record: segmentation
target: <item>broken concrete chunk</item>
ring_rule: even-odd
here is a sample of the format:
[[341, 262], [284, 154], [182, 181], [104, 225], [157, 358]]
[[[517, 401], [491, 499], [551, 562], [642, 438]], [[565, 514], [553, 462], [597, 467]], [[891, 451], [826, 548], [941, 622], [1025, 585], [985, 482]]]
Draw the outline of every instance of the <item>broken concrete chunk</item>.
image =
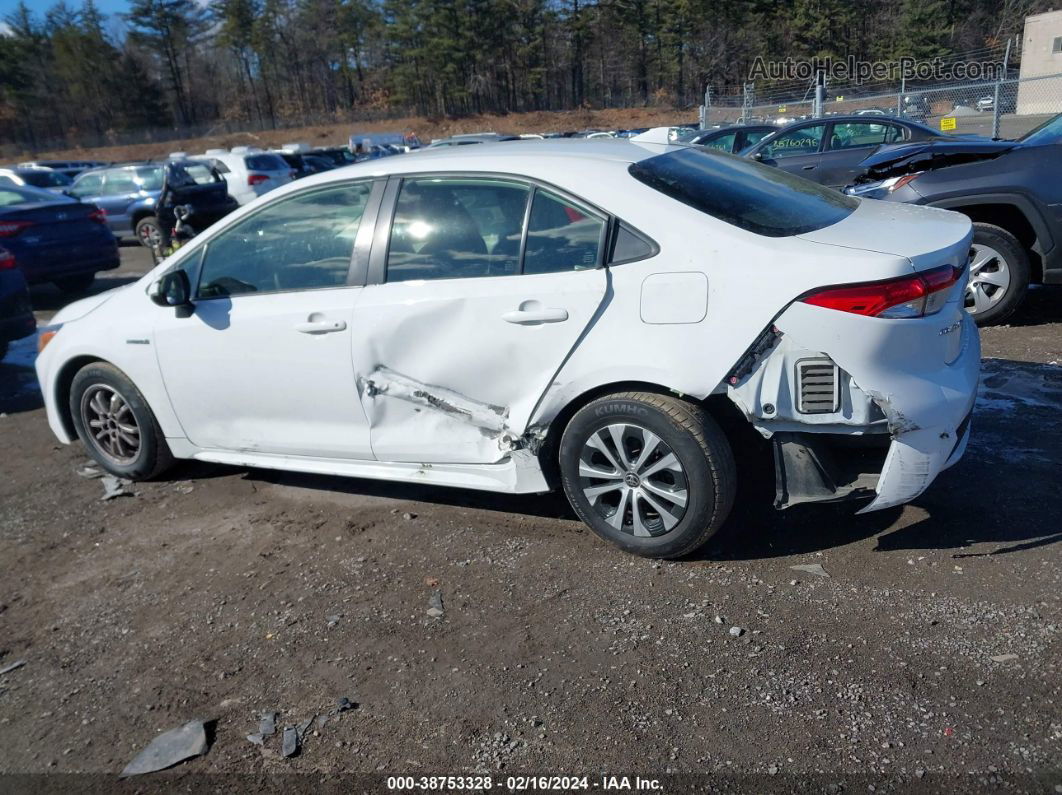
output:
[[296, 728], [289, 726], [284, 729], [282, 744], [282, 756], [286, 758], [294, 756], [298, 752], [299, 746], [299, 736]]
[[327, 715], [319, 715], [316, 719], [316, 730], [319, 731], [323, 729], [328, 722], [329, 716]]
[[316, 716], [312, 716], [307, 719], [297, 726], [297, 732], [300, 742], [306, 734], [314, 720]]
[[103, 478], [104, 472], [96, 466], [91, 464], [86, 464], [81, 466], [76, 470], [76, 474], [83, 478], [92, 479]]
[[166, 732], [154, 738], [120, 773], [121, 778], [163, 770], [190, 758], [204, 754], [208, 749], [208, 743], [205, 723], [200, 720], [193, 720], [180, 727]]
[[740, 637], [744, 634], [745, 630], [742, 628], [735, 626], [729, 629], [729, 634], [733, 637]]
[[14, 671], [26, 665], [26, 660], [18, 660], [0, 669], [0, 676]]
[[275, 733], [275, 723], [278, 713], [275, 711], [268, 711], [262, 713], [260, 717], [259, 734], [265, 736], [269, 736]]
[[830, 576], [821, 565], [816, 563], [817, 564], [801, 564], [788, 567], [793, 570], [796, 570], [821, 577], [830, 578]]
[[246, 735], [246, 739], [252, 743], [259, 746], [264, 746], [264, 736], [260, 733]]
[[990, 659], [996, 662], [1008, 662], [1013, 661], [1019, 659], [1018, 655], [1010, 653], [1011, 654], [1004, 654], [992, 656]]
[[104, 491], [101, 501], [107, 501], [122, 496], [133, 496], [133, 492], [126, 487], [131, 482], [121, 479], [109, 474], [107, 474], [102, 477], [101, 481]]
[[444, 613], [441, 591], [435, 590], [432, 594], [429, 600], [429, 607], [427, 611], [427, 615], [437, 618], [442, 616]]

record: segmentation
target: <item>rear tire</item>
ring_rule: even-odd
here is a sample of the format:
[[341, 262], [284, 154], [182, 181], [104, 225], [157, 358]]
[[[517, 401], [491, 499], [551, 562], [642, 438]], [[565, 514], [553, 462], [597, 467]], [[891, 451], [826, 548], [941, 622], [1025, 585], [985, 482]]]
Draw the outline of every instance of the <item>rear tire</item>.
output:
[[599, 398], [575, 413], [561, 437], [559, 460], [563, 488], [575, 512], [597, 534], [626, 551], [644, 557], [667, 559], [685, 556], [700, 547], [719, 529], [733, 505], [736, 483], [735, 463], [729, 444], [714, 420], [700, 406], [668, 396], [641, 392], [627, 392]]
[[146, 216], [136, 223], [135, 230], [135, 234], [138, 241], [145, 247], [151, 249], [156, 242], [161, 244], [162, 240], [162, 229], [156, 216]]
[[79, 294], [88, 290], [94, 282], [95, 278], [95, 273], [84, 274], [56, 279], [54, 283], [58, 289], [67, 294]]
[[98, 362], [84, 366], [74, 377], [71, 387], [69, 405], [77, 433], [90, 456], [112, 475], [132, 480], [146, 480], [156, 477], [172, 465], [174, 459], [162, 431], [142, 394], [122, 372], [110, 364]]
[[978, 326], [988, 326], [1002, 323], [1013, 314], [1023, 301], [1030, 281], [1030, 263], [1026, 252], [1016, 237], [1005, 229], [990, 223], [973, 223], [974, 235], [971, 249], [970, 280], [966, 295], [966, 310], [971, 314]]

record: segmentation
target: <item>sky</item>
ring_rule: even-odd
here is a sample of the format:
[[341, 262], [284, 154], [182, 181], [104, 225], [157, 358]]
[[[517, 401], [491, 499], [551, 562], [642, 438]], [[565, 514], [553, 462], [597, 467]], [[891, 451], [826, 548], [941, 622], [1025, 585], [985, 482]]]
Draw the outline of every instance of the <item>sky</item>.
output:
[[[102, 11], [107, 14], [121, 13], [128, 9], [128, 0], [97, 0], [96, 5]], [[27, 6], [40, 17], [55, 3], [50, 0], [26, 0]], [[18, 6], [18, 0], [0, 0], [0, 18], [6, 17]], [[81, 4], [80, 0], [67, 0], [68, 5], [77, 9]]]

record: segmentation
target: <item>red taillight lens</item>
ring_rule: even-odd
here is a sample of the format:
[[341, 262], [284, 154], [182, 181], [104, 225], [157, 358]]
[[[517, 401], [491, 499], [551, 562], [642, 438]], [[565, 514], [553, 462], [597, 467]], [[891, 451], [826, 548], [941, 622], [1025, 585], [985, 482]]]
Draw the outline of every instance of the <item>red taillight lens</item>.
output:
[[955, 284], [962, 271], [947, 265], [930, 270], [892, 280], [829, 288], [815, 292], [801, 299], [805, 303], [827, 308], [868, 316], [891, 318], [920, 317], [938, 312], [946, 302], [946, 291]]
[[96, 208], [88, 215], [88, 218], [93, 221], [103, 224], [107, 223], [106, 222], [106, 213], [102, 209]]
[[0, 246], [0, 270], [12, 269], [16, 267], [16, 261], [14, 256], [11, 252]]
[[257, 185], [265, 182], [269, 180], [269, 176], [262, 174], [249, 174], [247, 182], [249, 186]]
[[29, 221], [4, 221], [0, 223], [0, 237], [12, 237], [16, 235], [24, 229], [34, 225]]

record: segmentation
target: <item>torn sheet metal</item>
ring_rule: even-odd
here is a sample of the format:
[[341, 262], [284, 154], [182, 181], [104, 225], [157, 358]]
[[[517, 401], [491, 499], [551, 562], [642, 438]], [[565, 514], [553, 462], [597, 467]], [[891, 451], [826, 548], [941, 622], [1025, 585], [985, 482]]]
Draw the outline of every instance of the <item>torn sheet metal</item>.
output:
[[[868, 323], [863, 316], [824, 309], [799, 302], [794, 303], [775, 322], [788, 344], [827, 355], [847, 375], [864, 403], [883, 417], [891, 442], [874, 491], [877, 495], [860, 513], [901, 505], [919, 496], [942, 470], [958, 461], [965, 449], [980, 367], [980, 343], [973, 319], [962, 310], [962, 284], [957, 284], [944, 310], [926, 317]], [[769, 379], [755, 380], [756, 372], [746, 381], [747, 391], [731, 388], [731, 396], [760, 429], [776, 429], [776, 424], [762, 419], [771, 394], [765, 387]], [[845, 426], [807, 422], [799, 430], [808, 433], [837, 433]], [[824, 323], [822, 313], [828, 311], [830, 323]], [[958, 324], [958, 333], [950, 332]]]
[[386, 367], [378, 367], [371, 375], [363, 380], [362, 391], [370, 399], [382, 396], [402, 400], [451, 415], [464, 422], [499, 436], [506, 432], [507, 408], [473, 400], [452, 390], [419, 382], [414, 379], [396, 372]]

